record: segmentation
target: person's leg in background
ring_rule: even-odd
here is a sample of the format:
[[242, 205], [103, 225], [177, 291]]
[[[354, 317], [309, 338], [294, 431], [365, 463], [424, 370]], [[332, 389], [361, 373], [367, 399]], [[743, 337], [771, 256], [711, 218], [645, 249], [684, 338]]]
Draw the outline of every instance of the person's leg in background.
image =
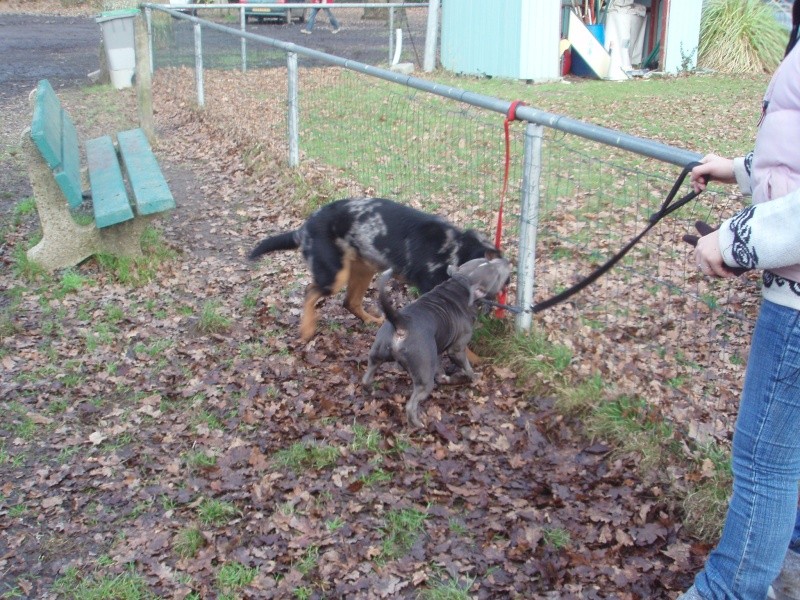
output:
[[313, 29], [317, 15], [320, 9], [318, 8], [312, 8], [307, 22], [305, 27], [301, 28], [302, 33], [310, 34]]
[[335, 17], [332, 10], [328, 8], [322, 9], [325, 11], [330, 21], [331, 27], [333, 33], [337, 33], [340, 28], [339, 23]]
[[706, 600], [726, 598], [766, 599], [769, 587], [780, 571], [795, 532], [800, 472], [800, 312], [764, 300], [754, 332], [740, 407], [734, 434], [732, 460], [734, 488], [720, 542], [709, 557], [703, 570], [695, 579], [695, 584], [684, 596], [687, 600], [701, 598]]

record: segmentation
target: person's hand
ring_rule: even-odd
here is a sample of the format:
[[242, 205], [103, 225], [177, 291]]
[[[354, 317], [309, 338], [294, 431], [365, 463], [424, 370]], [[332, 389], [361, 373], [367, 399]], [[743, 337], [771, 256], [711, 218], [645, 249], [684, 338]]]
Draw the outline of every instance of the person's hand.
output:
[[698, 193], [705, 190], [708, 181], [713, 180], [723, 183], [736, 183], [733, 160], [712, 154], [708, 154], [699, 161], [701, 164], [693, 168], [690, 174], [690, 181], [694, 192]]
[[[737, 276], [749, 270], [747, 267], [730, 267], [725, 264], [719, 250], [719, 245], [717, 227], [713, 227], [702, 221], [698, 221], [694, 224], [700, 236], [686, 234], [682, 239], [696, 248], [694, 255], [695, 261], [699, 270], [705, 274], [723, 277], [728, 277]], [[719, 254], [719, 259], [723, 273], [719, 275], [719, 271], [715, 270], [716, 260], [715, 254]], [[701, 240], [706, 240], [703, 244], [702, 250], [698, 250]], [[714, 235], [713, 239], [710, 237]]]

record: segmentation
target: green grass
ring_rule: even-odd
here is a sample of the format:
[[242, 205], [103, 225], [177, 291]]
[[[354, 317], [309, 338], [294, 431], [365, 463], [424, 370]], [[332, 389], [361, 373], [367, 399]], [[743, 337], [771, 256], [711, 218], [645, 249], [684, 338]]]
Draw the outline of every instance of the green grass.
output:
[[220, 526], [224, 525], [238, 517], [240, 512], [233, 504], [223, 501], [215, 499], [204, 499], [199, 505], [197, 509], [198, 519], [205, 525]]
[[231, 323], [231, 319], [223, 313], [222, 302], [215, 300], [209, 300], [204, 303], [201, 309], [197, 324], [197, 329], [204, 333], [219, 333], [228, 329]]
[[95, 258], [100, 266], [117, 281], [122, 284], [137, 287], [152, 281], [159, 267], [163, 263], [174, 259], [177, 254], [167, 246], [162, 237], [160, 231], [148, 225], [143, 232], [141, 241], [143, 256], [136, 259], [108, 254], [98, 254]]
[[[343, 72], [322, 89], [314, 89], [301, 99], [304, 115], [302, 145], [308, 157], [343, 169], [362, 186], [373, 188], [377, 195], [394, 194], [399, 187], [405, 197], [419, 199], [425, 209], [437, 211], [437, 198], [461, 198], [475, 205], [496, 197], [498, 180], [497, 163], [503, 152], [499, 116], [497, 129], [479, 119], [469, 127], [449, 115], [459, 111], [450, 101], [417, 93], [410, 102], [407, 92], [388, 82], [370, 80], [366, 84], [357, 73]], [[712, 76], [623, 81], [610, 85], [604, 81], [586, 81], [572, 87], [560, 83], [530, 85], [509, 79], [466, 77], [439, 72], [432, 76], [440, 83], [503, 99], [520, 99], [538, 109], [619, 130], [641, 137], [660, 140], [678, 147], [706, 151], [707, 147], [699, 146], [696, 130], [686, 119], [654, 118], [655, 111], [641, 111], [642, 105], [651, 105], [655, 97], [662, 106], [684, 106], [689, 97], [711, 102], [720, 96], [730, 100], [724, 110], [731, 122], [749, 122], [757, 109], [749, 99], [760, 97], [766, 82], [760, 77]], [[573, 137], [568, 141], [588, 157], [580, 162], [607, 161], [610, 155], [623, 158], [627, 169], [637, 170], [646, 160]], [[740, 155], [752, 147], [752, 129], [729, 128], [714, 137], [714, 151], [725, 154]], [[579, 181], [560, 178], [565, 198], [572, 196], [571, 190], [603, 190], [620, 179], [619, 174], [588, 171], [581, 172]], [[335, 192], [317, 187], [307, 193], [298, 192], [299, 198], [315, 198], [308, 211], [335, 197]], [[421, 148], [398, 150], [392, 140], [424, 138], [426, 155], [414, 156]], [[407, 177], [408, 164], [429, 160], [452, 168], [433, 168]], [[491, 215], [477, 211], [469, 225], [486, 229], [490, 223]], [[368, 100], [356, 108], [346, 101], [356, 88]], [[611, 203], [631, 203], [633, 199], [611, 195]], [[353, 169], [349, 156], [358, 156], [358, 169]], [[548, 131], [545, 136], [560, 139], [561, 134]], [[511, 180], [520, 174], [512, 164]], [[549, 207], [545, 204], [540, 218], [545, 218]]]
[[550, 342], [542, 331], [535, 328], [528, 333], [513, 333], [506, 322], [496, 319], [482, 319], [474, 335], [472, 348], [480, 355], [492, 356], [500, 363], [514, 372], [520, 377], [529, 381], [536, 387], [535, 391], [541, 392], [552, 388], [553, 383], [563, 377], [572, 360], [572, 353], [567, 347]]
[[36, 204], [34, 198], [27, 198], [20, 201], [14, 206], [13, 213], [13, 226], [18, 227], [22, 222], [25, 217], [33, 214], [36, 210]]
[[258, 573], [258, 568], [249, 568], [237, 562], [227, 563], [220, 568], [216, 576], [216, 587], [224, 594], [229, 594], [237, 591], [245, 587], [250, 584]]
[[340, 455], [338, 448], [326, 445], [308, 442], [297, 442], [287, 449], [276, 452], [273, 458], [276, 465], [288, 468], [294, 472], [298, 472], [309, 469], [321, 470], [334, 466]]
[[72, 600], [149, 600], [157, 598], [148, 589], [144, 579], [134, 571], [130, 570], [116, 575], [91, 575], [84, 577], [73, 567], [68, 567], [64, 575], [56, 580], [53, 587], [62, 597]]
[[383, 539], [378, 562], [387, 562], [404, 556], [409, 552], [424, 530], [424, 525], [428, 515], [427, 511], [411, 508], [391, 509], [386, 515], [384, 524], [382, 528]]
[[[479, 326], [476, 347], [485, 350], [481, 353], [518, 374], [519, 383], [534, 394], [554, 395], [556, 408], [568, 418], [578, 418], [587, 435], [605, 441], [616, 452], [633, 453], [638, 459], [641, 473], [650, 479], [668, 486], [674, 483], [670, 478], [672, 465], [680, 465], [681, 470], [698, 473], [689, 485], [683, 480], [671, 497], [682, 506], [685, 528], [700, 539], [710, 543], [718, 536], [723, 522], [731, 487], [730, 460], [728, 451], [715, 446], [699, 448], [691, 455], [687, 455], [676, 433], [675, 426], [669, 422], [643, 398], [617, 395], [598, 373], [583, 379], [576, 379], [565, 367], [569, 353], [557, 345], [549, 342], [541, 331], [534, 329], [528, 337], [521, 337], [500, 324], [489, 321]], [[558, 531], [549, 531], [544, 534], [548, 545], [559, 546]]]
[[193, 451], [186, 454], [185, 458], [187, 466], [193, 469], [203, 469], [210, 468], [216, 465], [217, 457], [214, 453], [208, 453], [204, 451]]
[[[15, 276], [20, 279], [27, 282], [32, 282], [46, 278], [46, 271], [38, 264], [29, 260], [25, 249], [22, 245], [18, 245], [14, 248], [13, 257], [13, 271]], [[30, 245], [35, 245], [35, 242]]]
[[351, 443], [351, 451], [356, 452], [363, 450], [376, 454], [381, 453], [381, 448], [382, 440], [379, 430], [371, 429], [357, 423], [353, 423], [353, 440]]
[[470, 600], [471, 596], [469, 592], [476, 579], [472, 578], [465, 581], [442, 575], [437, 575], [428, 585], [428, 587], [420, 592], [419, 597], [422, 600]]
[[775, 19], [772, 4], [761, 0], [705, 0], [702, 14], [698, 63], [706, 68], [733, 74], [773, 72], [783, 57], [788, 38], [787, 32]]
[[379, 468], [375, 468], [367, 474], [362, 475], [359, 479], [366, 487], [372, 487], [387, 483], [391, 481], [392, 477], [391, 473]]
[[299, 560], [293, 565], [302, 575], [307, 576], [316, 568], [319, 560], [319, 546], [313, 545], [307, 548]]
[[686, 516], [685, 525], [690, 533], [699, 539], [712, 544], [718, 537], [722, 527], [730, 498], [732, 485], [732, 477], [730, 453], [715, 444], [709, 444], [698, 449], [698, 455], [696, 459], [700, 473], [699, 483], [691, 488], [682, 501], [682, 507]]
[[645, 471], [656, 472], [670, 460], [678, 460], [680, 452], [674, 439], [674, 427], [664, 419], [643, 399], [621, 396], [600, 403], [586, 419], [586, 430], [589, 435], [610, 441], [622, 452], [635, 452], [640, 458], [641, 468]]
[[173, 548], [180, 558], [190, 558], [195, 556], [205, 543], [204, 537], [199, 529], [192, 527], [187, 527], [178, 532], [175, 537], [173, 544]]
[[326, 530], [332, 533], [342, 528], [345, 524], [344, 520], [340, 517], [336, 517], [326, 521], [325, 524]]
[[557, 527], [548, 527], [542, 530], [544, 544], [556, 550], [561, 550], [569, 546], [571, 542], [571, 537], [569, 531], [563, 528]]

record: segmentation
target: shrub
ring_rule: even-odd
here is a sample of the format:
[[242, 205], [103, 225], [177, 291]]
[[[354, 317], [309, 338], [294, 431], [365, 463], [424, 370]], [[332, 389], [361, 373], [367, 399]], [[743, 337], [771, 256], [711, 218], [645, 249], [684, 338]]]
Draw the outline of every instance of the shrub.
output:
[[772, 72], [782, 59], [788, 39], [788, 32], [776, 19], [773, 6], [760, 0], [706, 0], [703, 7], [698, 54], [698, 66], [725, 73], [735, 74]]

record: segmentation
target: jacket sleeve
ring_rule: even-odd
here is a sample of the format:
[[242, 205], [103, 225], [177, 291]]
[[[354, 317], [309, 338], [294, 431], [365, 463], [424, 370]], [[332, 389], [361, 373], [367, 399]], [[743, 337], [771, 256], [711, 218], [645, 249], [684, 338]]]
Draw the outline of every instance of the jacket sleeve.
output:
[[792, 265], [800, 264], [800, 188], [788, 195], [742, 209], [731, 218], [723, 222], [720, 228], [719, 243], [724, 261], [728, 266], [767, 269], [775, 269]]
[[753, 157], [753, 153], [752, 151], [745, 156], [734, 159], [734, 173], [736, 180], [741, 192], [745, 195], [752, 195], [751, 172], [751, 168]]

